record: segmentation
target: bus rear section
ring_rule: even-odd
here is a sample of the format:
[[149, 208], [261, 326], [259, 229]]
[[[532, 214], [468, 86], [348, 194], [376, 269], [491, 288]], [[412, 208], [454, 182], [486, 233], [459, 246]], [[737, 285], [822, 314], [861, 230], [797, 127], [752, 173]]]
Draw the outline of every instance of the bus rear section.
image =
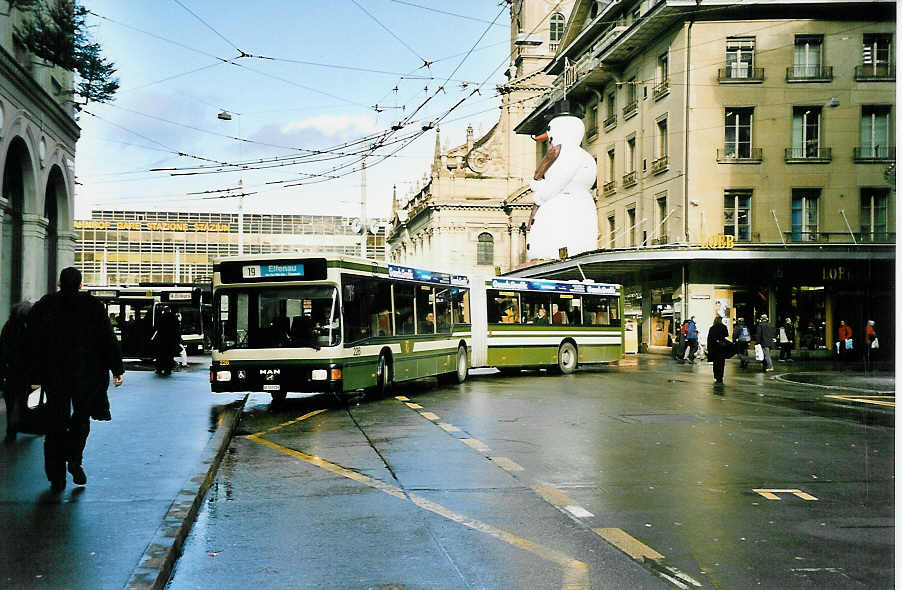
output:
[[608, 363], [618, 361], [623, 353], [622, 291], [620, 285], [544, 280], [495, 278], [481, 283], [479, 289], [473, 288], [474, 320], [474, 365], [495, 366], [504, 373], [518, 372], [521, 368], [548, 368], [565, 373], [573, 372], [580, 364]]

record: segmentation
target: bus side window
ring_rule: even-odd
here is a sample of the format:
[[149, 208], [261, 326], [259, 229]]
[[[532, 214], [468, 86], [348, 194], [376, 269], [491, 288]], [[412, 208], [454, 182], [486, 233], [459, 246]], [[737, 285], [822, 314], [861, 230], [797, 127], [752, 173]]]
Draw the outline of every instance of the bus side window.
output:
[[424, 285], [416, 285], [416, 303], [417, 319], [416, 326], [418, 334], [434, 334], [436, 330], [435, 314], [433, 309], [434, 291], [433, 287]]
[[488, 323], [520, 323], [519, 298], [516, 292], [491, 290], [487, 290], [487, 319]]
[[451, 289], [447, 287], [435, 287], [436, 324], [437, 332], [449, 332], [451, 325]]
[[395, 329], [397, 335], [410, 335], [414, 334], [414, 311], [413, 307], [414, 295], [414, 285], [396, 283], [394, 286]]
[[523, 322], [528, 324], [543, 325], [548, 325], [550, 322], [550, 298], [547, 293], [533, 292], [524, 292], [520, 293], [523, 313]]
[[470, 324], [469, 289], [452, 288], [452, 321], [454, 325], [461, 324]]

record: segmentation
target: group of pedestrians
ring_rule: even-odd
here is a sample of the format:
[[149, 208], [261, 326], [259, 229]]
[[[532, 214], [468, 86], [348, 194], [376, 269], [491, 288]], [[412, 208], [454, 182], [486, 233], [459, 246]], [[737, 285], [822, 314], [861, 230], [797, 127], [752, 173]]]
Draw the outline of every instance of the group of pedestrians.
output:
[[[53, 492], [61, 492], [65, 487], [67, 470], [76, 485], [84, 485], [88, 479], [83, 467], [83, 455], [90, 429], [90, 420], [112, 420], [107, 392], [111, 372], [116, 388], [123, 383], [124, 370], [120, 348], [104, 305], [90, 294], [81, 291], [82, 276], [78, 269], [69, 266], [60, 273], [57, 292], [45, 296], [32, 306], [27, 301], [15, 305], [0, 335], [0, 382], [7, 408], [7, 443], [14, 442], [19, 428], [23, 427], [30, 414], [36, 414], [37, 429], [44, 433], [44, 468]], [[45, 403], [30, 411], [27, 405], [28, 394], [41, 388]]]
[[[792, 320], [788, 316], [778, 328], [771, 323], [767, 314], [762, 314], [753, 331], [747, 326], [744, 318], [738, 318], [734, 331], [735, 342], [729, 342], [727, 328], [720, 315], [715, 315], [712, 325], [708, 332], [706, 351], [707, 359], [713, 363], [715, 383], [722, 384], [725, 364], [725, 360], [737, 354], [740, 361], [740, 369], [748, 368], [751, 342], [755, 343], [755, 360], [761, 363], [762, 372], [770, 372], [774, 370], [772, 351], [779, 347], [779, 360], [785, 362], [793, 362], [792, 353], [796, 335]], [[694, 315], [682, 324], [679, 336], [678, 345], [675, 349], [675, 357], [681, 364], [686, 362], [693, 363], [698, 349], [698, 330]], [[840, 359], [849, 359], [854, 348], [853, 331], [844, 321], [840, 321], [837, 344], [837, 353]], [[872, 353], [880, 347], [874, 320], [869, 320], [865, 329], [865, 342], [866, 360], [869, 360]], [[688, 358], [683, 359], [688, 349]]]

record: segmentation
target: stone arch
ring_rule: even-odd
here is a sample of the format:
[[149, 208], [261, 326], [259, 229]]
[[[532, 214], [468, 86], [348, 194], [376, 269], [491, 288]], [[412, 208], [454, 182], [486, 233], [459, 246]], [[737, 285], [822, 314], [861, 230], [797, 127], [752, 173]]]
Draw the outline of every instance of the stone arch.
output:
[[33, 211], [35, 178], [31, 152], [25, 140], [19, 135], [10, 140], [3, 162], [2, 201], [4, 211], [0, 245], [0, 295], [0, 317], [5, 318], [11, 305], [21, 300], [27, 294], [24, 289], [24, 221], [26, 212]]
[[45, 285], [48, 293], [55, 291], [57, 275], [59, 271], [59, 245], [60, 231], [67, 231], [68, 221], [68, 203], [67, 186], [63, 171], [59, 165], [53, 164], [48, 175], [44, 197], [44, 209], [43, 216], [47, 220], [46, 237], [44, 243], [43, 262], [42, 266], [46, 274]]

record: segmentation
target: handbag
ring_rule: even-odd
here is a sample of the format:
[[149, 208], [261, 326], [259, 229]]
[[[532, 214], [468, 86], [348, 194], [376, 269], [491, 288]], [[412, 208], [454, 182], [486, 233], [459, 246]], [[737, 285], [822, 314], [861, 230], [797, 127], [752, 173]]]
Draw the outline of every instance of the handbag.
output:
[[732, 357], [736, 354], [736, 347], [733, 342], [727, 339], [723, 339], [718, 341], [719, 347], [719, 352], [721, 356], [724, 360], [728, 359]]
[[760, 344], [756, 344], [755, 347], [755, 360], [758, 361], [763, 361], [764, 359], [764, 353], [763, 348]]
[[[49, 408], [44, 390], [42, 389], [33, 392], [29, 395], [21, 411], [16, 429], [18, 432], [41, 435], [47, 434], [48, 430], [49, 416]], [[34, 406], [29, 406], [28, 401], [37, 396], [36, 402]]]
[[878, 339], [876, 336], [872, 341], [870, 347], [872, 349], [879, 349], [879, 344]]
[[846, 351], [847, 350], [852, 350], [853, 348], [853, 339], [851, 338], [846, 338], [844, 342]]

